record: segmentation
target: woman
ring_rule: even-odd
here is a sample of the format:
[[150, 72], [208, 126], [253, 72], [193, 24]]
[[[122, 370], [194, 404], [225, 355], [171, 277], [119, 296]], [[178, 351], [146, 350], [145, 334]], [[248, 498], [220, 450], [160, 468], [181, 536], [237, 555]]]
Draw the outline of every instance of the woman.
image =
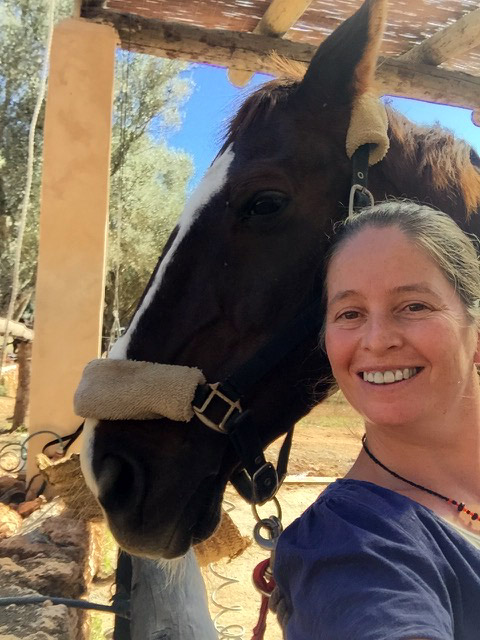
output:
[[326, 298], [325, 345], [336, 382], [352, 406], [365, 418], [365, 434], [362, 450], [346, 477], [331, 485], [307, 511], [283, 533], [278, 543], [275, 571], [287, 640], [472, 640], [480, 638], [480, 390], [475, 364], [479, 362], [480, 296], [480, 268], [474, 244], [447, 215], [414, 204], [389, 202], [367, 209], [346, 221], [336, 233], [326, 266]]

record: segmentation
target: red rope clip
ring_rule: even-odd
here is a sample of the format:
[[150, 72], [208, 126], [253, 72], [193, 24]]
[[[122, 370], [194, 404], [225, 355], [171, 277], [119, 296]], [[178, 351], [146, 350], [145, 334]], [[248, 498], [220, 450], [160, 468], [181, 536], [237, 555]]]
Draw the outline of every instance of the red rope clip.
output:
[[[270, 572], [270, 558], [267, 558], [259, 563], [254, 569], [253, 574], [253, 582], [258, 591], [269, 597], [275, 587], [275, 581], [273, 577]], [[267, 581], [265, 575], [268, 571], [269, 578]]]
[[[262, 595], [259, 617], [257, 624], [253, 630], [253, 635], [251, 640], [263, 640], [266, 628], [266, 620], [268, 612], [268, 600], [275, 586], [275, 581], [270, 572], [270, 557], [258, 563], [253, 572], [253, 584]], [[265, 577], [268, 572], [269, 580]]]

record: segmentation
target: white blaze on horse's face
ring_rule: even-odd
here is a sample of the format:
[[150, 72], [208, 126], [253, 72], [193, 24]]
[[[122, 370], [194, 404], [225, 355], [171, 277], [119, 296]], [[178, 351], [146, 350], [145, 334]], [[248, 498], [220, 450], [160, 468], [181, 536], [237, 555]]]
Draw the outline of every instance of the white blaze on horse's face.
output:
[[[160, 286], [167, 267], [172, 260], [174, 254], [181, 242], [185, 237], [202, 208], [225, 184], [229, 167], [233, 161], [234, 155], [231, 144], [222, 155], [218, 157], [209, 169], [187, 203], [178, 223], [178, 233], [168, 252], [163, 259], [154, 279], [132, 321], [127, 331], [115, 344], [108, 357], [115, 359], [125, 359], [130, 340], [141, 316], [147, 310]], [[93, 437], [95, 428], [98, 424], [97, 420], [86, 419], [83, 434], [83, 447], [81, 455], [81, 466], [87, 485], [94, 495], [98, 496], [99, 490], [92, 467], [94, 441]]]
[[234, 157], [231, 143], [223, 154], [216, 159], [207, 172], [187, 203], [178, 223], [178, 232], [175, 239], [166, 255], [165, 255], [152, 283], [145, 296], [140, 307], [133, 318], [125, 334], [117, 340], [110, 352], [109, 357], [115, 359], [125, 359], [129, 342], [138, 324], [140, 318], [148, 308], [160, 286], [165, 272], [177, 249], [189, 230], [202, 208], [225, 185], [228, 171]]
[[82, 474], [88, 487], [97, 498], [99, 493], [97, 483], [96, 483], [92, 467], [93, 453], [93, 433], [98, 421], [93, 419], [88, 418], [85, 420], [82, 437], [82, 448], [80, 458]]

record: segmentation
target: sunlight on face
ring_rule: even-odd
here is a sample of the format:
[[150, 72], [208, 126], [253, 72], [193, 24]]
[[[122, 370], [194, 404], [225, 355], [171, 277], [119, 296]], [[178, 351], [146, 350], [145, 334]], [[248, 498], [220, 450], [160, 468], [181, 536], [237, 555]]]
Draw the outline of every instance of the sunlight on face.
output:
[[330, 263], [327, 279], [328, 300], [326, 326], [326, 348], [333, 372], [339, 386], [351, 404], [371, 424], [402, 424], [420, 421], [436, 420], [459, 407], [462, 398], [479, 391], [475, 370], [477, 331], [467, 318], [463, 305], [454, 289], [431, 258], [396, 227], [372, 228], [362, 230], [344, 245]]

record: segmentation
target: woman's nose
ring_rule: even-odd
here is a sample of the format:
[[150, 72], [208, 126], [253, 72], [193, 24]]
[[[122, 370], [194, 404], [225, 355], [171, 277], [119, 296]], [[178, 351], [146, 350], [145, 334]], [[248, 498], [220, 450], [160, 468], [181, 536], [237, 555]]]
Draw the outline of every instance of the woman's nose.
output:
[[393, 348], [397, 348], [402, 345], [403, 339], [400, 328], [393, 318], [382, 315], [380, 316], [371, 316], [365, 324], [362, 344], [363, 348], [376, 353], [381, 353]]

